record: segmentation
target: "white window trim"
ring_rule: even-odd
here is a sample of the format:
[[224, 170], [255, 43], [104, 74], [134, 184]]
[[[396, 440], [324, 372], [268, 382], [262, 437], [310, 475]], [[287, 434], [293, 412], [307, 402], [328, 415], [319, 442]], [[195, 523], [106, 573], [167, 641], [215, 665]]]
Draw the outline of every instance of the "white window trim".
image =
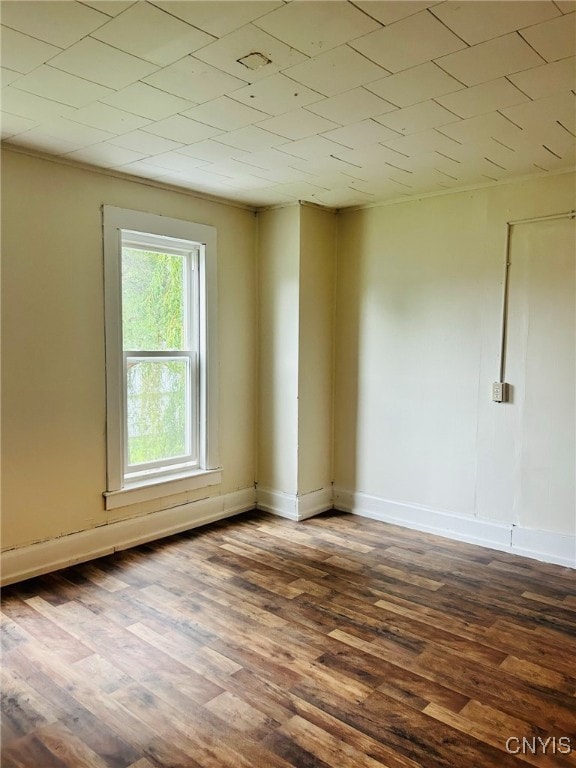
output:
[[[102, 206], [103, 217], [107, 418], [107, 489], [104, 494], [107, 510], [122, 506], [215, 484], [221, 480], [218, 446], [218, 425], [217, 274], [216, 227], [110, 206]], [[200, 380], [200, 467], [187, 472], [177, 472], [126, 482], [123, 476], [124, 450], [122, 325], [121, 320], [121, 230], [181, 239], [203, 244], [199, 260], [200, 282], [199, 298], [200, 310], [200, 356], [204, 363], [201, 367]]]

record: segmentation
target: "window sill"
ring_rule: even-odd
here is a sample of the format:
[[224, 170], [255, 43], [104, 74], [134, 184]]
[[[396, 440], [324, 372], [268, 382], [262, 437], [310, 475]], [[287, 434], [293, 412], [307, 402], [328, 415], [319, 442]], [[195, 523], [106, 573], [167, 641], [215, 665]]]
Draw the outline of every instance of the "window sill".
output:
[[220, 469], [214, 470], [202, 470], [165, 477], [150, 478], [134, 482], [119, 490], [104, 492], [106, 511], [168, 496], [220, 484], [222, 477], [222, 473]]

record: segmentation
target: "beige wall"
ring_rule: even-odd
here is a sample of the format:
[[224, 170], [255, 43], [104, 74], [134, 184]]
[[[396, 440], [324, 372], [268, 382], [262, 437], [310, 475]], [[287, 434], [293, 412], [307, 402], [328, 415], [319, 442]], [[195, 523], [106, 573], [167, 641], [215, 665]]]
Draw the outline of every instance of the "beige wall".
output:
[[[277, 513], [301, 517], [331, 506], [332, 453], [333, 349], [336, 217], [334, 212], [306, 205], [295, 205], [262, 212], [259, 217], [259, 294], [260, 329], [259, 451], [258, 470], [259, 503]], [[302, 498], [316, 491], [315, 500], [308, 499], [303, 506]]]
[[[574, 536], [576, 515], [543, 506], [539, 516], [525, 514], [514, 506], [523, 481], [512, 465], [514, 452], [527, 421], [519, 403], [495, 404], [490, 399], [491, 382], [497, 380], [506, 221], [567, 211], [574, 208], [574, 176], [570, 174], [339, 214], [336, 346], [335, 443], [335, 485], [341, 489], [362, 494], [381, 510], [402, 509], [405, 518], [430, 510], [512, 526], [519, 525]], [[563, 447], [569, 452], [574, 450], [574, 414], [567, 411], [565, 417], [572, 420], [572, 436]], [[574, 495], [562, 497], [565, 509]], [[575, 242], [569, 239], [572, 255]]]
[[[228, 493], [252, 486], [255, 473], [256, 345], [256, 269], [255, 254], [256, 218], [251, 211], [7, 151], [2, 159], [3, 343], [3, 485], [2, 547], [11, 548], [99, 526], [113, 520], [158, 509], [158, 502], [105, 512], [102, 496], [106, 484], [105, 449], [105, 400], [103, 270], [100, 206], [105, 204], [195, 221], [218, 227], [219, 258], [220, 454], [224, 469], [222, 485], [209, 493]], [[205, 494], [174, 497], [159, 504], [171, 506]]]
[[305, 494], [332, 487], [332, 446], [333, 442], [332, 423], [335, 274], [336, 216], [333, 212], [302, 205], [300, 228], [300, 316], [298, 389], [299, 393], [298, 428], [298, 494]]
[[263, 211], [259, 216], [259, 284], [259, 416], [258, 469], [257, 476], [259, 487], [287, 494], [297, 494], [298, 395], [299, 279], [299, 230], [300, 212], [298, 206]]
[[[505, 540], [512, 525], [573, 536], [576, 519], [565, 506], [574, 484], [565, 485], [563, 508], [540, 508], [537, 494], [524, 506], [518, 447], [520, 436], [530, 430], [529, 445], [537, 445], [546, 429], [538, 419], [528, 422], [520, 400], [502, 406], [490, 402], [490, 385], [497, 377], [506, 221], [574, 209], [574, 175], [565, 175], [338, 214], [303, 205], [254, 213], [247, 210], [9, 151], [3, 155], [2, 182], [3, 320], [2, 547], [9, 550], [200, 499], [250, 488], [256, 478], [260, 488], [297, 499], [294, 507], [270, 496], [269, 509], [300, 518], [331, 505], [331, 480], [339, 492], [369, 500], [386, 514], [389, 507], [425, 525], [437, 512], [500, 526]], [[224, 471], [222, 486], [105, 512], [105, 398], [103, 280], [100, 207], [103, 203], [217, 226], [219, 246], [220, 448]], [[560, 452], [569, 458], [574, 449], [574, 430], [568, 430]], [[535, 366], [530, 374], [544, 392], [545, 376]], [[533, 286], [535, 302], [543, 297], [537, 283], [550, 275], [545, 271]], [[562, 266], [554, 266], [557, 287], [563, 282]]]

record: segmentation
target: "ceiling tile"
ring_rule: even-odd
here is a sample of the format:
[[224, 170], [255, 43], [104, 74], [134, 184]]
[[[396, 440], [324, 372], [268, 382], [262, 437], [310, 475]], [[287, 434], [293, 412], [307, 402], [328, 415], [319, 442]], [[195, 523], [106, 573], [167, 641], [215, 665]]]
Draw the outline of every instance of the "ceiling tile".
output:
[[521, 31], [522, 37], [547, 61], [555, 61], [574, 55], [576, 51], [576, 13], [556, 18]]
[[179, 149], [183, 146], [181, 143], [154, 135], [140, 130], [136, 130], [110, 139], [108, 143], [117, 146], [150, 155], [168, 152]]
[[525, 139], [513, 148], [509, 148], [495, 142], [480, 144], [476, 145], [475, 149], [481, 152], [484, 157], [506, 169], [521, 173], [535, 172], [534, 164], [538, 164], [540, 168], [547, 170], [557, 165], [557, 158], [536, 142], [530, 142]]
[[299, 182], [295, 183], [287, 183], [276, 185], [274, 186], [274, 190], [289, 197], [294, 200], [303, 200], [314, 201], [316, 195], [320, 194], [327, 191], [321, 187], [307, 182]]
[[[407, 158], [400, 153], [393, 150], [380, 144], [376, 144], [368, 147], [362, 147], [358, 149], [339, 152], [337, 156], [340, 161], [348, 164], [350, 166], [346, 170], [349, 174], [359, 178], [363, 178], [367, 175], [374, 175], [378, 176], [382, 171], [382, 166], [389, 164], [393, 164], [396, 168], [403, 162], [405, 162]], [[338, 168], [341, 171], [345, 170], [342, 165]]]
[[322, 133], [324, 137], [345, 146], [349, 148], [358, 148], [372, 144], [399, 138], [399, 134], [393, 130], [372, 119], [362, 121]]
[[200, 103], [214, 99], [226, 93], [230, 93], [245, 85], [245, 82], [210, 66], [210, 65], [191, 56], [186, 57], [145, 78], [145, 82], [167, 92], [196, 103]]
[[367, 89], [380, 96], [396, 106], [401, 107], [409, 106], [425, 100], [463, 89], [463, 84], [449, 75], [432, 62], [428, 62], [379, 80], [366, 86]]
[[502, 0], [453, 0], [436, 5], [431, 12], [456, 34], [470, 45], [476, 44], [561, 15], [559, 9], [549, 0], [516, 0], [512, 2], [502, 2]]
[[[249, 190], [266, 189], [271, 185], [271, 181], [253, 175], [249, 173], [242, 174], [237, 166], [227, 169], [231, 175], [226, 179], [226, 188], [230, 189], [236, 187], [243, 192]], [[214, 172], [219, 171], [223, 172], [227, 170], [226, 166], [214, 166]]]
[[191, 2], [182, 2], [182, 0], [153, 0], [154, 4], [175, 16], [212, 35], [219, 37], [223, 36], [263, 15], [268, 13], [283, 5], [282, 0], [260, 0], [256, 2], [249, 0], [198, 0]]
[[328, 190], [332, 189], [345, 187], [353, 183], [358, 184], [358, 188], [366, 188], [367, 186], [365, 181], [354, 178], [353, 173], [341, 172], [336, 172], [332, 172], [316, 174], [314, 178], [314, 183]]
[[305, 109], [297, 109], [278, 116], [264, 120], [258, 123], [259, 127], [289, 139], [294, 140], [317, 134], [330, 129], [338, 127], [336, 123], [314, 114]]
[[361, 205], [375, 201], [375, 196], [364, 193], [351, 187], [343, 190], [326, 190], [314, 195], [311, 201], [321, 205], [336, 207], [346, 207], [354, 205]]
[[221, 174], [217, 174], [208, 168], [193, 169], [180, 173], [173, 172], [171, 183], [193, 189], [223, 196], [228, 200], [236, 198], [251, 197], [250, 190], [256, 187], [263, 187], [264, 181], [247, 176], [243, 177], [242, 182]]
[[547, 151], [558, 159], [562, 159], [570, 161], [574, 156], [575, 144], [574, 140], [575, 128], [569, 131], [564, 128], [558, 123], [550, 123], [548, 124], [535, 122], [534, 125], [524, 129], [523, 136], [534, 145], [540, 147], [544, 147]]
[[441, 133], [434, 129], [429, 129], [421, 132], [386, 140], [382, 142], [385, 146], [397, 152], [409, 157], [423, 153], [430, 152], [445, 153], [450, 154], [450, 151], [461, 146], [458, 142]]
[[556, 62], [550, 63], [508, 76], [509, 80], [532, 99], [538, 99], [562, 90], [569, 90], [575, 87], [576, 81], [576, 59], [572, 57]]
[[349, 3], [338, 2], [310, 2], [306, 0], [292, 0], [294, 1], [254, 21], [256, 25], [302, 52], [313, 56], [366, 34], [380, 27], [379, 23], [370, 18]]
[[135, 3], [137, 0], [81, 0], [82, 4], [106, 14], [111, 17], [113, 17], [121, 13]]
[[28, 73], [62, 51], [61, 49], [6, 27], [2, 27], [0, 35], [1, 43], [1, 61], [3, 66], [20, 73]]
[[165, 66], [189, 54], [212, 41], [213, 37], [179, 20], [148, 3], [138, 2], [123, 13], [111, 20], [92, 34], [94, 38], [146, 60], [159, 65]]
[[114, 134], [74, 122], [65, 118], [57, 118], [42, 123], [42, 133], [56, 137], [77, 145], [78, 147], [87, 146], [108, 140], [114, 138]]
[[1, 117], [0, 124], [1, 134], [3, 139], [19, 134], [34, 128], [38, 123], [34, 120], [11, 114], [4, 112]]
[[199, 161], [189, 157], [187, 159], [191, 162], [198, 162], [204, 166], [204, 170], [208, 171], [217, 175], [227, 177], [228, 183], [233, 181], [232, 177], [236, 177], [236, 178], [250, 175], [251, 167], [233, 159], [229, 159], [214, 163], [204, 164]]
[[542, 64], [543, 60], [516, 32], [438, 59], [437, 63], [440, 67], [467, 85], [475, 85]]
[[505, 78], [500, 78], [435, 99], [452, 112], [463, 118], [467, 118], [522, 103], [529, 100], [526, 96]]
[[26, 0], [26, 2], [2, 2], [2, 24], [61, 48], [65, 48], [80, 40], [109, 20], [108, 16], [77, 2], [62, 0]]
[[74, 142], [70, 142], [43, 132], [41, 128], [37, 127], [29, 131], [14, 138], [18, 146], [55, 155], [63, 155], [79, 149], [81, 146]]
[[[287, 158], [284, 164], [278, 164], [271, 167], [289, 168], [293, 168], [311, 175], [336, 173], [344, 168], [350, 168], [349, 164], [342, 161], [335, 155], [324, 155], [321, 157], [315, 157], [305, 160], [301, 157], [297, 157], [278, 150], [269, 150], [277, 152]], [[254, 164], [260, 165], [261, 163], [257, 160], [253, 160]], [[349, 151], [343, 147], [342, 150]]]
[[106, 143], [102, 143], [68, 153], [65, 157], [84, 163], [105, 167], [118, 167], [145, 158], [144, 154], [113, 146]]
[[425, 130], [457, 121], [459, 118], [451, 112], [433, 101], [426, 101], [415, 105], [397, 110], [393, 112], [377, 117], [377, 121], [403, 135]]
[[505, 176], [506, 172], [494, 165], [490, 163], [484, 158], [473, 158], [459, 164], [456, 171], [458, 183], [467, 185], [478, 184], [485, 184], [489, 181], [497, 181]]
[[146, 159], [127, 164], [122, 167], [122, 171], [136, 176], [159, 181], [166, 181], [168, 184], [167, 169], [152, 165]]
[[281, 74], [275, 74], [268, 78], [235, 91], [229, 95], [234, 99], [260, 110], [270, 115], [279, 115], [320, 100], [321, 95], [303, 86], [298, 84]]
[[181, 173], [192, 171], [206, 164], [205, 161], [181, 154], [175, 151], [163, 152], [152, 157], [147, 160], [150, 164], [158, 166]]
[[570, 92], [561, 92], [551, 96], [501, 110], [506, 117], [521, 128], [531, 130], [537, 127], [542, 127], [546, 130], [549, 125], [558, 122], [571, 131], [576, 133], [576, 96]]
[[438, 3], [438, 0], [420, 2], [419, 0], [411, 0], [409, 3], [404, 0], [355, 0], [354, 4], [366, 13], [383, 24], [388, 25], [407, 17], [415, 14]]
[[294, 168], [298, 170], [305, 170], [307, 165], [305, 161], [285, 153], [275, 148], [263, 149], [254, 151], [242, 156], [234, 155], [244, 162], [260, 168], [277, 169]]
[[188, 144], [208, 138], [212, 137], [220, 133], [218, 130], [179, 115], [175, 115], [147, 126], [145, 131], [155, 135], [170, 139], [184, 144]]
[[343, 145], [334, 142], [321, 136], [315, 136], [295, 141], [289, 142], [282, 145], [278, 150], [293, 156], [306, 160], [321, 157], [328, 157], [344, 149]]
[[[226, 72], [251, 83], [266, 78], [282, 69], [306, 60], [306, 56], [268, 34], [252, 24], [247, 25], [208, 45], [196, 53], [196, 57]], [[257, 51], [271, 62], [258, 69], [253, 70], [240, 63], [239, 59]]]
[[499, 113], [488, 113], [488, 114], [463, 120], [437, 128], [440, 132], [463, 144], [470, 144], [492, 138], [497, 139], [508, 145], [513, 145], [521, 136], [521, 130], [509, 120]]
[[352, 42], [351, 46], [389, 71], [394, 73], [465, 48], [466, 44], [450, 31], [427, 10], [380, 29]]
[[285, 143], [285, 139], [260, 128], [256, 126], [246, 126], [246, 127], [235, 130], [218, 137], [219, 142], [248, 151], [260, 149], [267, 149]]
[[257, 122], [266, 118], [267, 114], [224, 96], [192, 108], [182, 113], [186, 116], [222, 130], [234, 130]]
[[311, 111], [342, 125], [346, 125], [389, 112], [395, 109], [395, 107], [364, 88], [360, 87], [347, 92], [321, 101], [307, 108]]
[[189, 109], [194, 103], [178, 97], [142, 82], [136, 82], [102, 99], [104, 103], [123, 109], [134, 114], [154, 120], [160, 120]]
[[156, 65], [144, 61], [91, 38], [86, 38], [49, 60], [49, 65], [99, 84], [116, 89], [122, 88], [149, 74], [157, 69]]
[[19, 89], [57, 101], [72, 106], [81, 107], [112, 93], [111, 89], [88, 81], [49, 66], [40, 66], [32, 72], [20, 78], [15, 85]]
[[214, 140], [210, 139], [193, 143], [178, 150], [181, 153], [197, 159], [215, 163], [234, 158], [241, 158], [249, 153], [247, 153], [235, 147], [226, 145]]
[[251, 164], [250, 159], [250, 153], [248, 153], [246, 158], [242, 158], [242, 162], [246, 167], [251, 169], [250, 173], [256, 177], [266, 179], [271, 182], [280, 183], [303, 182], [310, 181], [314, 176], [301, 170], [295, 169], [287, 166], [282, 168], [262, 168], [256, 165]]
[[2, 92], [2, 110], [9, 113], [34, 120], [39, 121], [70, 114], [74, 111], [71, 107], [17, 89], [13, 86], [8, 85]]
[[119, 109], [100, 103], [94, 103], [77, 110], [73, 114], [69, 116], [71, 120], [92, 127], [118, 134], [124, 133], [135, 130], [149, 124], [148, 120]]
[[3, 88], [17, 80], [22, 77], [21, 73], [13, 71], [4, 67], [0, 67], [0, 86]]
[[342, 45], [314, 58], [285, 70], [284, 74], [296, 81], [305, 85], [327, 96], [335, 95], [378, 79], [388, 73], [379, 66], [370, 61], [346, 45]]
[[316, 177], [312, 174], [308, 174], [302, 171], [291, 168], [285, 168], [283, 169], [274, 169], [270, 170], [264, 169], [255, 169], [253, 173], [259, 177], [265, 178], [271, 182], [278, 183], [303, 183], [313, 181]]

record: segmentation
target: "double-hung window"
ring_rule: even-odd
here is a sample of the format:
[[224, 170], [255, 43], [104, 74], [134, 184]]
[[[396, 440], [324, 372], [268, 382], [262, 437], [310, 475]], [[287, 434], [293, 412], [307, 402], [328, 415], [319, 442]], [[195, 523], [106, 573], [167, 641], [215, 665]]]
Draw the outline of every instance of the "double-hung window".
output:
[[216, 241], [214, 228], [159, 216], [104, 206], [104, 231], [106, 334], [108, 486], [105, 496], [109, 508], [218, 482], [216, 405]]

